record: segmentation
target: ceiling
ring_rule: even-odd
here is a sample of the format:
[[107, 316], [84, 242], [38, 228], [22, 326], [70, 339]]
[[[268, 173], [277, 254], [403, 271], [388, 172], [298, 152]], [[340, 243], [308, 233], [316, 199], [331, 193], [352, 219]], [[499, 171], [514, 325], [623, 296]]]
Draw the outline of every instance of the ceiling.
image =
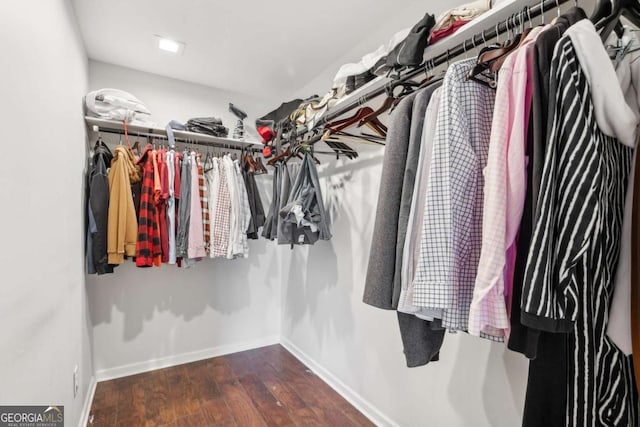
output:
[[[324, 0], [320, 1], [208, 0], [72, 0], [89, 57], [93, 59], [187, 81], [266, 98], [277, 96], [282, 98], [300, 88], [365, 37], [388, 14], [398, 7], [398, 0]], [[181, 57], [158, 50], [155, 34], [186, 43], [186, 47]]]

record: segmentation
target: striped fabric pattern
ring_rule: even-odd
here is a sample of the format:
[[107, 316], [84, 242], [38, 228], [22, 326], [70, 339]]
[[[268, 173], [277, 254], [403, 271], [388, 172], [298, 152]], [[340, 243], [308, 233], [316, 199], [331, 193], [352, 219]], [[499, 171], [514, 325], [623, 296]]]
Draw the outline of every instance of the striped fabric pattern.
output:
[[528, 326], [547, 331], [568, 333], [567, 426], [638, 426], [638, 397], [634, 382], [631, 358], [624, 355], [605, 335], [613, 290], [615, 269], [618, 261], [626, 186], [632, 158], [632, 149], [605, 135], [598, 127], [587, 81], [569, 37], [565, 36], [557, 43], [551, 65], [549, 105], [550, 126], [533, 236], [529, 253], [522, 299], [522, 322]]
[[210, 247], [210, 220], [208, 196], [208, 192], [207, 183], [204, 176], [204, 170], [203, 166], [201, 162], [201, 156], [202, 155], [198, 154], [197, 159], [198, 176], [199, 186], [199, 191], [202, 209], [202, 215], [205, 250], [209, 253]]

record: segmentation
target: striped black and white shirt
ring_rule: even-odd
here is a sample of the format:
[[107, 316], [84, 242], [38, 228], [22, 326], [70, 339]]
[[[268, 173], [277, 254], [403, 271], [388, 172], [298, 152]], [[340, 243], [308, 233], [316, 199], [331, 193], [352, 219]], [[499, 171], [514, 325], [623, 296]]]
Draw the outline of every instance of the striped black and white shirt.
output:
[[[567, 35], [556, 44], [551, 66], [548, 114], [550, 118], [544, 166], [522, 298], [522, 323], [530, 327], [546, 331], [568, 333], [567, 426], [637, 426], [637, 396], [630, 359], [611, 343], [605, 334], [619, 249], [626, 186], [632, 158], [632, 149], [602, 132], [596, 120], [588, 78], [581, 66], [572, 39]], [[602, 43], [595, 43], [591, 49], [604, 49]], [[605, 61], [598, 66], [612, 66]]]

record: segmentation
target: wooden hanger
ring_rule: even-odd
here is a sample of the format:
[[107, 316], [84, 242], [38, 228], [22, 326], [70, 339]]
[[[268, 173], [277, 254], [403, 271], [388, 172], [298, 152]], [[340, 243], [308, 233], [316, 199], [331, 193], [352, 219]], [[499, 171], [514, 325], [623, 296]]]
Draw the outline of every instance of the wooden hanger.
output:
[[[353, 116], [326, 124], [324, 129], [330, 130], [332, 133], [342, 131], [358, 123], [368, 117], [368, 116], [375, 111], [369, 106], [358, 109]], [[365, 124], [375, 132], [382, 136], [386, 136], [387, 130], [386, 126], [379, 121], [376, 116]]]
[[256, 174], [268, 174], [268, 171], [266, 167], [262, 162], [262, 157], [258, 156], [259, 157], [255, 158], [252, 155], [252, 159], [253, 159], [256, 166]]
[[278, 162], [285, 159], [289, 154], [290, 152], [290, 147], [287, 147], [284, 151], [267, 161], [267, 164], [272, 166], [273, 165]]
[[[516, 50], [532, 28], [525, 28], [521, 33], [515, 34], [511, 40], [507, 40], [503, 45], [498, 44], [487, 46], [480, 51], [477, 63], [469, 73], [467, 78], [494, 89], [497, 85], [495, 75], [509, 54]], [[513, 15], [504, 22], [508, 32], [515, 28], [515, 22], [511, 28], [509, 24], [512, 19], [514, 20], [517, 15]], [[493, 77], [487, 76], [486, 72], [493, 72]], [[497, 25], [496, 27], [496, 35], [497, 33]], [[521, 18], [521, 23], [524, 21]]]
[[336, 130], [342, 130], [347, 128], [353, 125], [363, 118], [370, 114], [374, 110], [370, 107], [366, 106], [359, 109], [353, 114], [355, 115], [342, 119], [336, 120], [332, 122], [325, 125], [325, 127], [330, 127]]

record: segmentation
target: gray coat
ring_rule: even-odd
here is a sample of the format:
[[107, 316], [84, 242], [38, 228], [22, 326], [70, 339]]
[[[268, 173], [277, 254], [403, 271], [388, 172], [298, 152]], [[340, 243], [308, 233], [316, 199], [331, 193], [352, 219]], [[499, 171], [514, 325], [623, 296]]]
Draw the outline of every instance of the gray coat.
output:
[[364, 291], [363, 301], [367, 304], [383, 309], [396, 309], [401, 288], [394, 290], [394, 282], [398, 223], [404, 176], [404, 172], [407, 160], [410, 136], [413, 104], [416, 92], [401, 100], [392, 114], [387, 134], [376, 215]]
[[[402, 100], [393, 114], [388, 133], [374, 231], [363, 300], [368, 304], [385, 309], [396, 309], [401, 291], [402, 254], [407, 231], [412, 199], [415, 183], [426, 110], [433, 93], [441, 84], [437, 83]], [[408, 367], [420, 366], [438, 359], [439, 350], [443, 342], [445, 331], [429, 322], [408, 314], [398, 312], [398, 321]], [[388, 243], [395, 242], [395, 246]]]
[[401, 276], [403, 256], [403, 252], [407, 231], [412, 201], [416, 180], [416, 176], [421, 148], [422, 137], [427, 107], [435, 90], [441, 86], [441, 82], [433, 84], [417, 93], [413, 103], [409, 144], [406, 163], [404, 170], [404, 174], [398, 221], [398, 227], [396, 245], [395, 269], [393, 285], [393, 306], [397, 309], [401, 287]]

